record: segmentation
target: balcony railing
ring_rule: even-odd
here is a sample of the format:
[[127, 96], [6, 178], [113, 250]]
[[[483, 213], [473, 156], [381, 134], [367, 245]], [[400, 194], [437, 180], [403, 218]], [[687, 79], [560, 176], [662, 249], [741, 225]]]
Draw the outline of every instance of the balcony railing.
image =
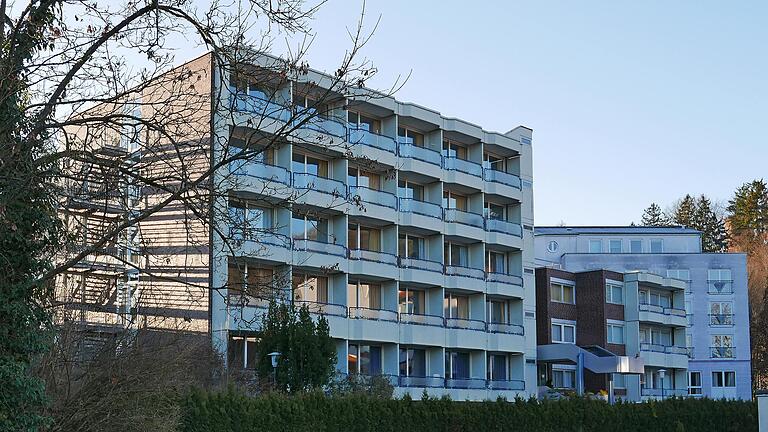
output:
[[482, 215], [474, 213], [468, 212], [453, 208], [443, 210], [443, 217], [445, 222], [460, 223], [466, 225], [482, 228], [484, 227], [484, 219]]
[[381, 263], [390, 265], [395, 266], [397, 265], [397, 258], [395, 255], [382, 252], [362, 249], [349, 249], [349, 259], [354, 260], [360, 260]]
[[349, 194], [351, 200], [358, 196], [361, 202], [371, 204], [397, 209], [397, 205], [398, 201], [396, 196], [391, 193], [365, 187], [359, 186], [349, 186]]
[[715, 326], [733, 326], [734, 324], [733, 314], [710, 314], [710, 325]]
[[445, 378], [445, 388], [462, 389], [486, 389], [486, 380], [479, 378]]
[[293, 123], [297, 127], [302, 121], [306, 120], [306, 122], [299, 127], [345, 139], [347, 135], [346, 124], [340, 120], [335, 118], [322, 116], [313, 111], [301, 107], [297, 107], [297, 113]]
[[670, 398], [673, 397], [684, 397], [688, 396], [688, 389], [678, 389], [666, 388], [662, 389], [658, 388], [641, 388], [641, 396]]
[[291, 116], [291, 110], [287, 107], [270, 100], [263, 96], [255, 95], [239, 94], [230, 94], [232, 107], [235, 111], [239, 111], [252, 113], [276, 120], [287, 122]]
[[522, 325], [507, 323], [494, 323], [492, 322], [487, 324], [487, 331], [491, 333], [513, 334], [516, 335], [524, 335], [524, 328]]
[[303, 251], [319, 253], [343, 257], [347, 257], [347, 252], [345, 247], [341, 245], [322, 242], [320, 241], [305, 239], [293, 239], [293, 249], [299, 251]]
[[442, 219], [442, 207], [437, 204], [410, 198], [399, 198], [399, 211], [405, 213], [412, 213], [430, 217], [437, 219]]
[[525, 380], [487, 380], [487, 388], [493, 390], [514, 390], [521, 391], [525, 390]]
[[444, 320], [442, 316], [424, 314], [412, 313], [399, 313], [399, 322], [406, 324], [412, 324], [434, 326], [442, 327], [444, 324]]
[[715, 295], [724, 295], [733, 294], [733, 281], [729, 280], [708, 280], [708, 293]]
[[445, 385], [445, 381], [443, 377], [437, 376], [399, 376], [399, 385], [402, 387], [434, 388], [443, 388]]
[[442, 157], [440, 152], [424, 147], [413, 144], [410, 140], [404, 137], [398, 137], [398, 154], [402, 157], [408, 157], [425, 162], [439, 166], [441, 166]]
[[511, 222], [497, 219], [487, 218], [486, 217], [485, 222], [486, 231], [497, 232], [514, 236], [522, 237], [522, 229], [521, 225]]
[[442, 165], [444, 169], [448, 170], [452, 170], [461, 172], [478, 177], [482, 177], [482, 165], [474, 162], [462, 159], [456, 157], [452, 157], [444, 156], [442, 159]]
[[308, 173], [293, 173], [293, 184], [296, 189], [300, 189], [313, 190], [319, 192], [333, 195], [339, 197], [345, 197], [346, 188], [343, 182], [334, 179], [323, 177]]
[[644, 343], [640, 343], [640, 351], [646, 351], [670, 354], [684, 355], [688, 356], [688, 348], [686, 347], [667, 345]]
[[354, 127], [350, 124], [349, 129], [349, 142], [353, 144], [370, 146], [376, 148], [394, 153], [397, 151], [397, 147], [395, 139], [390, 137], [372, 132], [367, 130]]
[[710, 347], [711, 358], [734, 358], [734, 347]]
[[399, 267], [404, 268], [409, 268], [441, 273], [443, 272], [443, 265], [439, 262], [421, 259], [402, 257], [398, 257], [398, 261]]
[[445, 318], [445, 327], [451, 328], [480, 331], [486, 331], [486, 325], [484, 321], [471, 319], [459, 318]]
[[360, 319], [373, 320], [397, 322], [398, 320], [398, 313], [394, 311], [382, 309], [375, 309], [363, 307], [348, 307], [348, 317], [352, 319]]
[[504, 273], [488, 272], [486, 274], [486, 281], [489, 282], [499, 283], [519, 286], [523, 286], [523, 279], [521, 276], [508, 274]]
[[646, 303], [642, 303], [638, 305], [640, 311], [644, 311], [673, 316], [686, 317], [686, 312], [684, 309], [680, 309], [669, 307], [664, 307], [659, 305], [655, 305]]
[[485, 272], [481, 269], [469, 267], [454, 265], [444, 265], [444, 274], [447, 276], [458, 276], [471, 278], [478, 279], [485, 279]]
[[485, 168], [483, 171], [485, 181], [498, 183], [513, 187], [521, 190], [521, 181], [519, 177], [513, 174], [493, 169]]
[[295, 305], [300, 308], [302, 305], [306, 305], [310, 312], [313, 313], [332, 316], [347, 317], [347, 309], [344, 305], [320, 302], [307, 301], [296, 300]]
[[229, 163], [230, 173], [237, 176], [247, 176], [287, 185], [291, 185], [291, 174], [286, 168], [257, 161], [235, 160]]

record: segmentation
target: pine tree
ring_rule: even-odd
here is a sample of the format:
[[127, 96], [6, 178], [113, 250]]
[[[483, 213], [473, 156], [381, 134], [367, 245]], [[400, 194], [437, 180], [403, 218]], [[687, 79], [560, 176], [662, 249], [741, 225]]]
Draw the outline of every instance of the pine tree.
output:
[[724, 220], [718, 216], [712, 207], [711, 201], [703, 194], [695, 202], [695, 210], [690, 227], [698, 230], [702, 233], [701, 238], [703, 252], [723, 252], [727, 250], [727, 235]]
[[743, 184], [734, 194], [734, 198], [730, 200], [728, 208], [730, 229], [734, 235], [740, 237], [745, 235], [751, 238], [760, 238], [765, 239], [766, 234], [768, 234], [768, 186], [763, 179]]
[[694, 216], [696, 212], [696, 201], [692, 196], [688, 194], [678, 203], [673, 212], [672, 216], [672, 220], [675, 224], [688, 227], [694, 226]]
[[644, 226], [664, 226], [669, 224], [669, 220], [664, 214], [661, 209], [660, 206], [655, 203], [651, 203], [649, 207], [645, 209], [642, 216], [641, 225]]

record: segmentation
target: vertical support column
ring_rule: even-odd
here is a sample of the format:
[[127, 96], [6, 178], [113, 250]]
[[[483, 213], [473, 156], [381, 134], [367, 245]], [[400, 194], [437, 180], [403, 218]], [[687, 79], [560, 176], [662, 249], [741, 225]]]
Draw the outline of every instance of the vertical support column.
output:
[[756, 396], [758, 407], [758, 418], [759, 432], [768, 432], [768, 390], [761, 390], [756, 392]]
[[583, 396], [584, 392], [584, 352], [579, 352], [577, 356], [576, 384], [577, 396]]

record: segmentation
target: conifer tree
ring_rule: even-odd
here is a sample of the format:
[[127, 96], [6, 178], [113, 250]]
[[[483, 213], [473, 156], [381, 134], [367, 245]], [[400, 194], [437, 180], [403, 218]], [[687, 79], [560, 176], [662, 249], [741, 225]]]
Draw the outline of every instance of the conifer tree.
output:
[[668, 219], [661, 209], [659, 205], [655, 203], [651, 203], [649, 207], [645, 209], [642, 217], [641, 224], [643, 226], [664, 226], [670, 224]]
[[674, 210], [672, 216], [672, 220], [675, 224], [683, 226], [692, 227], [694, 224], [694, 216], [696, 212], [696, 200], [688, 193], [679, 203]]

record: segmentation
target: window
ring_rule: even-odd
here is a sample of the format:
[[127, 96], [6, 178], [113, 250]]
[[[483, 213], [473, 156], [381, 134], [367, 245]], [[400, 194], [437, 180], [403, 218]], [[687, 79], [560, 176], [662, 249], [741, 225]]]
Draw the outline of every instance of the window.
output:
[[464, 295], [458, 295], [451, 293], [446, 293], [444, 299], [444, 315], [446, 318], [469, 319], [469, 297]]
[[701, 372], [697, 371], [689, 371], [689, 376], [688, 395], [703, 395], [702, 389], [701, 376]]
[[401, 347], [399, 351], [399, 366], [400, 376], [406, 376], [423, 377], [427, 376], [426, 361], [426, 353], [424, 349], [406, 348]]
[[571, 285], [567, 285], [558, 283], [551, 283], [550, 287], [551, 291], [551, 301], [555, 302], [564, 303], [575, 304], [575, 287]]
[[487, 379], [490, 380], [500, 381], [504, 381], [508, 380], [508, 367], [507, 356], [503, 354], [489, 354], [488, 358], [487, 373]]
[[292, 278], [292, 287], [294, 295], [294, 299], [297, 301], [302, 301], [324, 303], [329, 303], [328, 290], [328, 282], [327, 277], [321, 276], [317, 276], [306, 274], [297, 274], [295, 273]]
[[553, 343], [575, 343], [575, 337], [576, 329], [575, 324], [569, 324], [558, 322], [552, 322], [551, 326], [552, 340]]
[[230, 336], [228, 346], [228, 363], [235, 367], [246, 369], [254, 369], [256, 365], [257, 348], [256, 347], [258, 340], [256, 337], [237, 336]]
[[407, 180], [398, 180], [398, 197], [408, 199], [412, 199], [418, 201], [424, 201], [424, 186], [420, 185]]
[[444, 248], [444, 260], [445, 264], [451, 266], [455, 266], [468, 267], [469, 265], [468, 250], [467, 246], [453, 243], [445, 243]]
[[708, 292], [711, 294], [730, 294], [733, 292], [732, 283], [732, 275], [730, 269], [708, 269]]
[[484, 168], [496, 171], [500, 171], [505, 172], [505, 158], [491, 154], [486, 152], [484, 153], [483, 166]]
[[506, 220], [505, 215], [505, 206], [503, 205], [487, 202], [486, 201], [484, 209], [484, 216], [489, 219], [496, 220], [500, 220], [502, 221]]
[[612, 283], [606, 283], [606, 302], [620, 305], [624, 304], [623, 291], [623, 286], [618, 284]]
[[467, 148], [460, 144], [456, 142], [450, 140], [444, 139], [443, 142], [442, 156], [449, 158], [456, 158], [464, 160], [468, 159], [467, 158]]
[[356, 129], [364, 130], [378, 134], [381, 134], [381, 121], [358, 112], [352, 111], [348, 111], [348, 122], [351, 128]]
[[375, 375], [381, 374], [382, 370], [382, 350], [380, 346], [354, 344], [350, 344], [348, 352], [348, 370], [350, 374]]
[[467, 211], [467, 201], [468, 201], [466, 196], [459, 195], [447, 190], [446, 189], [443, 193], [442, 207], [446, 209], [456, 209], [462, 211]]
[[600, 240], [589, 240], [589, 253], [602, 253], [602, 241]]
[[407, 287], [403, 288], [401, 287], [398, 293], [398, 309], [400, 313], [417, 314], [425, 315], [425, 291], [421, 290], [417, 290]]
[[735, 387], [735, 371], [712, 371], [712, 387]]
[[470, 363], [470, 357], [468, 353], [464, 352], [459, 352], [445, 351], [445, 379], [469, 379]]
[[349, 249], [360, 249], [369, 251], [380, 252], [381, 250], [381, 231], [378, 229], [367, 227], [357, 224], [348, 224], [348, 241]]
[[610, 240], [609, 241], [609, 253], [615, 254], [622, 253], [622, 240], [618, 239], [612, 239]]
[[685, 281], [687, 282], [690, 281], [690, 270], [686, 269], [667, 269], [667, 277]]
[[327, 220], [319, 218], [315, 216], [293, 213], [291, 226], [292, 238], [295, 240], [309, 240], [327, 242]]
[[381, 285], [364, 282], [350, 282], [348, 285], [348, 306], [353, 307], [360, 307], [370, 309], [381, 309]]
[[412, 259], [421, 259], [426, 256], [425, 251], [425, 242], [423, 238], [415, 236], [411, 234], [399, 234], [398, 250], [398, 254], [400, 257]]
[[496, 324], [509, 324], [508, 317], [509, 304], [507, 301], [499, 300], [487, 300], [489, 322]]
[[553, 253], [557, 251], [559, 246], [557, 242], [555, 241], [551, 241], [547, 244], [547, 248], [548, 252]]
[[614, 388], [617, 389], [625, 389], [626, 387], [626, 378], [624, 374], [616, 373], [612, 374]]
[[406, 144], [412, 144], [417, 146], [424, 147], [424, 135], [420, 133], [410, 129], [402, 127], [398, 127], [398, 142]]
[[630, 240], [630, 253], [638, 254], [643, 252], [642, 247], [642, 240]]
[[732, 302], [710, 302], [710, 325], [715, 326], [733, 326]]
[[607, 323], [607, 342], [613, 344], [625, 344], [625, 328], [623, 324]]
[[323, 160], [307, 155], [299, 153], [294, 153], [292, 159], [292, 169], [294, 173], [304, 173], [322, 177], [329, 177], [328, 166], [328, 161]]
[[650, 242], [650, 253], [663, 253], [663, 239], [651, 239]]
[[733, 349], [733, 335], [712, 335], [712, 339], [711, 358], [733, 358], [734, 354]]
[[487, 256], [486, 271], [490, 273], [497, 273], [506, 274], [506, 257], [505, 253], [501, 252], [492, 251], [488, 250]]
[[273, 209], [258, 206], [248, 201], [235, 200], [231, 200], [229, 205], [230, 231], [230, 235], [232, 239], [241, 240], [255, 240], [260, 236], [273, 229]]
[[570, 389], [575, 388], [575, 370], [567, 369], [559, 369], [552, 368], [552, 383], [554, 388], [561, 389]]
[[348, 176], [347, 180], [350, 187], [360, 187], [375, 190], [381, 190], [381, 176], [378, 174], [362, 170], [351, 166], [348, 170]]

